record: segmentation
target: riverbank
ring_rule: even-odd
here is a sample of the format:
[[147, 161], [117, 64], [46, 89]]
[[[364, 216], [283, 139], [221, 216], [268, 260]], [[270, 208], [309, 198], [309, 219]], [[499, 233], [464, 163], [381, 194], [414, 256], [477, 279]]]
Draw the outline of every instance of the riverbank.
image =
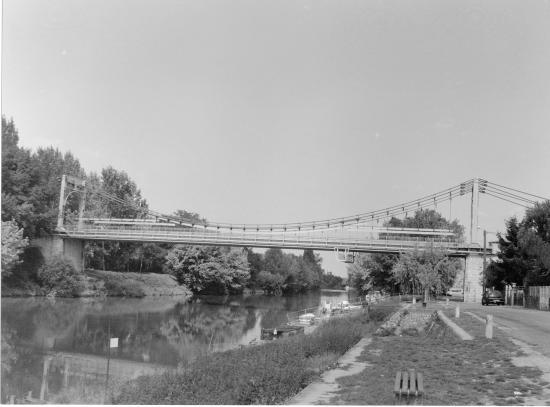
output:
[[338, 358], [365, 336], [375, 331], [380, 324], [395, 308], [388, 307], [344, 318], [339, 318], [325, 322], [309, 335], [300, 335], [282, 339], [259, 345], [212, 354], [198, 359], [180, 368], [178, 372], [142, 377], [126, 384], [113, 395], [112, 402], [119, 404], [281, 404], [297, 393], [325, 371], [335, 366]]
[[[192, 293], [187, 287], [180, 285], [174, 277], [167, 274], [120, 272], [86, 269], [83, 274], [83, 289], [77, 297], [129, 297], [138, 298], [152, 296], [184, 296], [191, 297]], [[16, 281], [11, 284], [3, 282], [1, 293], [2, 297], [21, 297], [46, 296], [46, 291], [36, 283], [31, 281]]]

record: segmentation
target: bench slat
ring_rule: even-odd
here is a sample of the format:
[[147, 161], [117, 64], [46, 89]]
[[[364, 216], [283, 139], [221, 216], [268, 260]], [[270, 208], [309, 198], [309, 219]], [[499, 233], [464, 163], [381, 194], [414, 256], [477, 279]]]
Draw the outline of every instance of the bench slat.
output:
[[424, 392], [423, 379], [423, 375], [422, 373], [418, 373], [417, 375], [418, 389], [418, 395], [422, 395]]
[[402, 395], [409, 394], [409, 376], [408, 372], [404, 371], [403, 373], [402, 371], [403, 382], [401, 390], [401, 393]]
[[412, 395], [417, 395], [416, 380], [416, 376], [414, 368], [409, 371], [410, 379], [409, 394]]
[[397, 396], [398, 395], [400, 394], [401, 384], [401, 380], [402, 376], [401, 371], [398, 371], [396, 375], [394, 388], [394, 392]]

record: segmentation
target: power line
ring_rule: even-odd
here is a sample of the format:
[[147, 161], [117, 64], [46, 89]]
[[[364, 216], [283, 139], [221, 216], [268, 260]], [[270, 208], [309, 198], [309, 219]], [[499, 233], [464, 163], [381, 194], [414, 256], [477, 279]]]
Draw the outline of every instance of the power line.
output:
[[547, 198], [529, 193], [512, 188], [501, 185], [498, 184], [493, 182], [487, 181], [489, 183], [497, 186], [502, 188], [509, 189], [516, 192], [531, 196], [541, 199], [546, 200], [550, 200], [550, 198]]

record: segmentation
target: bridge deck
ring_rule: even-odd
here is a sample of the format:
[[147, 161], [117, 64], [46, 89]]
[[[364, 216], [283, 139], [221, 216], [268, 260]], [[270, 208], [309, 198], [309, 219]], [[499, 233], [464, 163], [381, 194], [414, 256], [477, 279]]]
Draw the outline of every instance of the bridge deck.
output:
[[393, 235], [390, 239], [387, 234], [382, 238], [378, 235], [369, 234], [365, 232], [345, 231], [336, 230], [313, 233], [271, 233], [248, 231], [203, 231], [199, 229], [185, 228], [170, 228], [153, 230], [145, 228], [107, 227], [91, 227], [64, 229], [65, 237], [84, 240], [149, 242], [201, 245], [297, 249], [310, 249], [324, 251], [332, 251], [336, 249], [357, 252], [383, 252], [394, 253], [413, 250], [425, 250], [433, 247], [458, 255], [483, 251], [478, 245], [469, 245], [451, 240], [449, 237], [435, 238], [428, 236]]

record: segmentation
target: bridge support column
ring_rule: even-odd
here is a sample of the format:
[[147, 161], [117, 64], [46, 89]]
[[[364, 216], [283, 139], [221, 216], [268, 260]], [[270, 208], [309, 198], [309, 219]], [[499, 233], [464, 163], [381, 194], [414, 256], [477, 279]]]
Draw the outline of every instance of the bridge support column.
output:
[[31, 240], [31, 245], [39, 248], [42, 255], [46, 261], [56, 256], [61, 257], [70, 262], [74, 266], [76, 270], [82, 272], [84, 269], [84, 241], [75, 239], [64, 238], [54, 235]]
[[464, 276], [464, 302], [481, 302], [481, 299], [483, 291], [482, 283], [483, 275], [483, 258], [482, 254], [473, 253], [467, 255], [465, 259]]

